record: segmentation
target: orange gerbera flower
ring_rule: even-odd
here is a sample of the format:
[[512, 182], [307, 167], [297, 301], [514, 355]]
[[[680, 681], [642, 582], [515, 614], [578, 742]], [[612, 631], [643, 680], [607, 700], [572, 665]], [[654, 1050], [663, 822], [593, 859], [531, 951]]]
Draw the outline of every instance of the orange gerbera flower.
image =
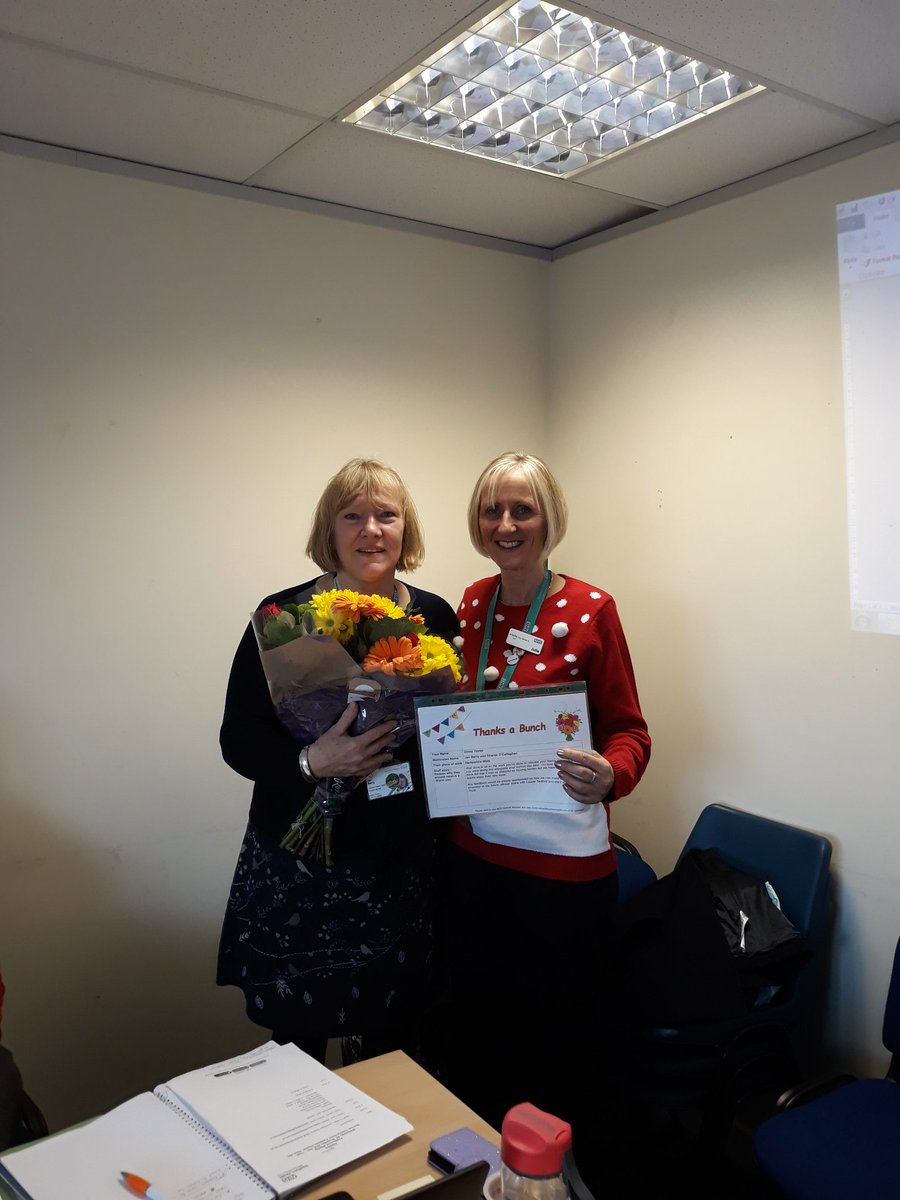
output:
[[409, 614], [409, 619], [413, 622], [419, 624], [424, 624], [425, 620], [423, 614]]
[[422, 667], [422, 656], [417, 646], [407, 637], [388, 636], [379, 640], [372, 645], [362, 664], [364, 670], [379, 671], [388, 674], [405, 674]]
[[337, 593], [332, 603], [332, 608], [342, 612], [356, 625], [362, 618], [380, 619], [385, 616], [398, 617], [404, 615], [402, 610], [389, 599], [374, 595], [359, 594], [347, 591]]
[[366, 605], [362, 603], [362, 597], [352, 597], [337, 595], [332, 602], [332, 609], [344, 613], [349, 620], [354, 624], [358, 623], [361, 617], [369, 615], [366, 609]]

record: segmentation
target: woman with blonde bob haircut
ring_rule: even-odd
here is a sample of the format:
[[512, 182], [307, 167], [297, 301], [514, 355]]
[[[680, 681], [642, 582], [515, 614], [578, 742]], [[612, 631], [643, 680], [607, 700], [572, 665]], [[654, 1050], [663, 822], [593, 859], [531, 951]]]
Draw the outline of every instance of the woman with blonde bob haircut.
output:
[[334, 524], [337, 513], [346, 507], [356, 496], [375, 497], [390, 497], [399, 508], [404, 522], [402, 545], [396, 568], [404, 572], [416, 570], [424, 561], [424, 540], [417, 512], [410, 493], [399, 475], [393, 468], [372, 459], [352, 459], [327, 484], [314, 510], [306, 553], [323, 571], [335, 573], [341, 568], [334, 539]]
[[[500, 572], [469, 585], [458, 608], [466, 691], [584, 684], [590, 717], [593, 747], [583, 751], [561, 742], [555, 761], [559, 789], [577, 804], [566, 812], [507, 810], [453, 820], [439, 867], [438, 991], [429, 1062], [448, 1087], [498, 1129], [509, 1106], [523, 1099], [572, 1122], [582, 1119], [576, 1101], [603, 1066], [585, 1058], [602, 1041], [603, 976], [618, 893], [615, 855], [609, 836], [609, 807], [634, 789], [650, 758], [650, 738], [640, 708], [630, 656], [613, 598], [603, 589], [552, 569], [548, 560], [567, 530], [567, 508], [561, 487], [546, 463], [532, 455], [509, 451], [494, 459], [479, 475], [467, 513], [474, 548], [494, 562]], [[571, 1045], [573, 1022], [590, 1027], [590, 1044]]]
[[[396, 1049], [415, 1052], [430, 952], [434, 846], [418, 762], [397, 763], [398, 772], [413, 784], [398, 794], [370, 800], [365, 781], [372, 772], [393, 762], [393, 719], [353, 737], [349, 731], [359, 707], [350, 703], [339, 720], [316, 740], [301, 748], [280, 722], [271, 701], [252, 626], [248, 626], [236, 652], [228, 684], [220, 743], [225, 762], [254, 783], [248, 823], [234, 876], [219, 948], [217, 982], [241, 987], [250, 1019], [323, 1060], [328, 1038], [361, 1036], [363, 1057]], [[412, 499], [398, 472], [375, 459], [352, 459], [328, 481], [314, 512], [306, 551], [324, 574], [265, 598], [259, 605], [305, 604], [314, 594], [340, 589], [384, 596], [421, 615], [428, 632], [451, 640], [459, 631], [453, 610], [443, 599], [396, 578], [397, 570], [414, 570], [424, 557], [422, 532]], [[281, 847], [282, 839], [323, 778], [358, 779], [359, 783], [332, 822], [333, 867]]]
[[548, 557], [565, 537], [568, 523], [568, 506], [558, 481], [541, 459], [520, 452], [510, 451], [496, 458], [485, 468], [474, 487], [468, 510], [468, 529], [472, 545], [479, 554], [490, 558], [490, 553], [484, 546], [480, 524], [481, 510], [483, 502], [494, 503], [498, 489], [507, 473], [519, 470], [528, 483], [546, 524], [546, 536], [543, 548], [544, 557]]

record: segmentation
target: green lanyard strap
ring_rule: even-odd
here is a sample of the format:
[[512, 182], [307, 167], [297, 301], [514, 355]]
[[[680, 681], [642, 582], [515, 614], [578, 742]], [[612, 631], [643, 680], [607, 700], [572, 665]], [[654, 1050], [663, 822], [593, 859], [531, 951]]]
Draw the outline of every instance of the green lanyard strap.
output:
[[[500, 588], [499, 582], [487, 611], [476, 680], [476, 690], [483, 690], [485, 685], [485, 673], [487, 666], [495, 614]], [[548, 593], [552, 577], [549, 567], [545, 567], [544, 576], [530, 607], [524, 625], [523, 632], [529, 635], [534, 627], [540, 609]], [[507, 687], [518, 664], [521, 653], [509, 663], [498, 684], [498, 690]]]

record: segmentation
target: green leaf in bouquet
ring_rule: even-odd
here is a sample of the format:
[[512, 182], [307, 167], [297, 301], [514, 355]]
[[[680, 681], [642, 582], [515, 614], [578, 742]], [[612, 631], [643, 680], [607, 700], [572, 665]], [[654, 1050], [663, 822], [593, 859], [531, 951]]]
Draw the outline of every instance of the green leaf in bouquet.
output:
[[357, 634], [359, 642], [367, 650], [380, 639], [392, 636], [397, 638], [423, 632], [423, 626], [412, 621], [405, 615], [400, 618], [385, 617], [378, 620], [361, 622]]
[[315, 621], [311, 608], [307, 605], [303, 605], [300, 619], [300, 626], [304, 634], [313, 634], [317, 632]]
[[287, 625], [276, 617], [266, 621], [262, 631], [266, 649], [271, 649], [283, 645], [298, 635], [299, 630], [295, 624]]
[[346, 652], [355, 662], [359, 663], [365, 655], [365, 649], [361, 644], [356, 634], [353, 634], [346, 642], [342, 643], [343, 648]]

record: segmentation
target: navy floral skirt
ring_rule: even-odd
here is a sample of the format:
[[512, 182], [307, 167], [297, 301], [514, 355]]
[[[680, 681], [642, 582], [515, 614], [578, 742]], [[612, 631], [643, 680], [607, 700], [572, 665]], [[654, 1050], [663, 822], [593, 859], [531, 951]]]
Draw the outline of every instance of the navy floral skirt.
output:
[[425, 851], [378, 865], [352, 854], [337, 855], [335, 866], [297, 858], [252, 824], [247, 827], [233, 879], [219, 947], [217, 983], [236, 985], [243, 990], [249, 1019], [270, 1029], [293, 1029], [304, 1035], [346, 1036], [401, 1027], [418, 1018], [425, 995], [431, 939], [432, 858], [429, 841]]

